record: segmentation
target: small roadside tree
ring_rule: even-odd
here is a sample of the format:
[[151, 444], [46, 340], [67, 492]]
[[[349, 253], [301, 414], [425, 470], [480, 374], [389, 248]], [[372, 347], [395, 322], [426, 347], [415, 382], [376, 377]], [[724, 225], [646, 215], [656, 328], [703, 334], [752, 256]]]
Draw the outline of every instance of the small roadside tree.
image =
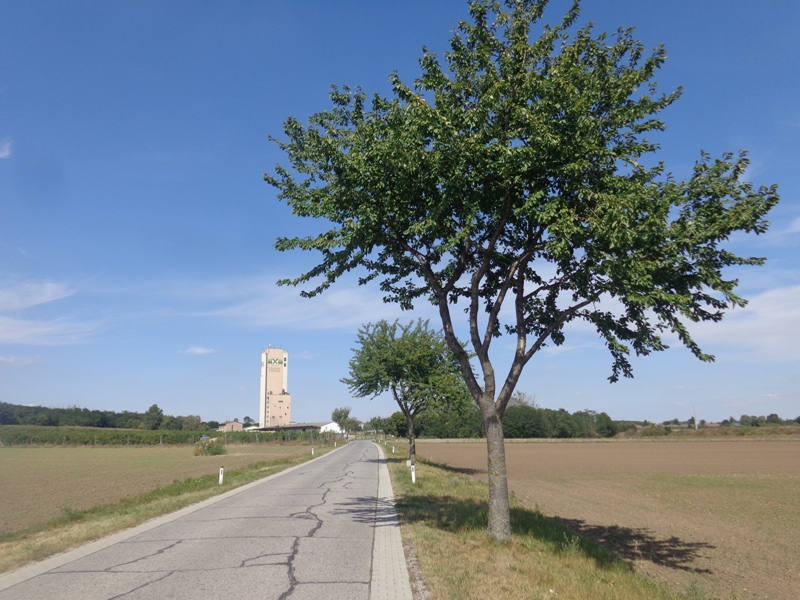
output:
[[[291, 164], [264, 176], [297, 216], [324, 218], [333, 226], [318, 236], [278, 238], [276, 248], [320, 251], [321, 261], [308, 271], [281, 284], [309, 285], [303, 296], [320, 294], [347, 272], [361, 270], [360, 284], [378, 279], [387, 300], [409, 309], [422, 298], [437, 307], [447, 343], [459, 362], [463, 378], [482, 415], [487, 443], [489, 483], [488, 534], [507, 541], [511, 536], [502, 417], [525, 365], [547, 344], [564, 344], [566, 324], [579, 319], [594, 327], [612, 355], [611, 381], [632, 376], [630, 354], [645, 355], [668, 348], [661, 335], [671, 331], [699, 360], [712, 361], [692, 339], [687, 323], [720, 320], [728, 309], [746, 304], [735, 292], [738, 282], [722, 275], [728, 265], [762, 265], [763, 259], [738, 256], [722, 246], [734, 232], [762, 233], [769, 227], [764, 215], [779, 201], [776, 186], [755, 188], [742, 177], [748, 164], [746, 153], [713, 159], [703, 152], [689, 180], [676, 180], [659, 161], [647, 159], [660, 148], [645, 135], [665, 128], [656, 115], [678, 99], [681, 91], [660, 94], [653, 76], [667, 57], [663, 46], [648, 54], [631, 29], [619, 30], [612, 40], [588, 26], [575, 30], [580, 8], [577, 0], [558, 25], [534, 28], [541, 20], [548, 0], [469, 0], [470, 22], [460, 22], [443, 59], [423, 48], [420, 77], [410, 86], [392, 74], [393, 98], [369, 97], [359, 89], [332, 88], [332, 109], [312, 115], [306, 127], [292, 117], [284, 123], [285, 141], [276, 140]], [[498, 373], [490, 351], [494, 340], [505, 333], [514, 338], [514, 351], [507, 368]], [[469, 346], [460, 342], [455, 328], [463, 308]]]
[[351, 422], [350, 416], [351, 408], [346, 406], [334, 409], [331, 414], [331, 419], [339, 428], [341, 433], [346, 437], [349, 423]]
[[357, 347], [349, 364], [349, 377], [341, 379], [356, 397], [375, 397], [389, 391], [405, 417], [409, 442], [410, 463], [415, 464], [415, 418], [423, 412], [432, 408], [456, 408], [464, 405], [468, 395], [463, 379], [460, 375], [460, 365], [450, 350], [443, 334], [429, 328], [429, 321], [421, 319], [402, 326], [397, 321], [390, 323], [384, 320], [360, 327], [357, 337]]

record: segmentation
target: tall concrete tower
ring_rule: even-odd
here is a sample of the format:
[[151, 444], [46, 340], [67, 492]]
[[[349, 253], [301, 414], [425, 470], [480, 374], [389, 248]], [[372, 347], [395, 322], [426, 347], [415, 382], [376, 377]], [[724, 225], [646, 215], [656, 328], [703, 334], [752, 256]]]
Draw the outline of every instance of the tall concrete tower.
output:
[[291, 419], [291, 397], [288, 391], [288, 353], [282, 349], [274, 348], [267, 348], [262, 352], [261, 361], [259, 427], [273, 427], [289, 425]]

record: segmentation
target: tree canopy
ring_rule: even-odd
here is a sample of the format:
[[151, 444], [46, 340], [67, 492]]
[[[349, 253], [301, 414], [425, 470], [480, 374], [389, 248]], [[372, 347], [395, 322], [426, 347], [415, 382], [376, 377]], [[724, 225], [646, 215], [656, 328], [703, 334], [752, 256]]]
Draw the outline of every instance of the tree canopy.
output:
[[[653, 78], [667, 56], [662, 46], [649, 53], [628, 28], [611, 35], [595, 32], [591, 24], [578, 28], [579, 8], [577, 0], [556, 26], [540, 24], [548, 0], [470, 0], [470, 21], [460, 22], [443, 57], [423, 48], [421, 74], [411, 85], [391, 74], [393, 97], [369, 96], [360, 88], [332, 87], [330, 109], [310, 116], [307, 125], [288, 117], [279, 145], [290, 163], [264, 176], [297, 216], [326, 219], [330, 228], [316, 236], [278, 238], [276, 248], [319, 251], [319, 264], [283, 284], [302, 285], [305, 297], [323, 292], [345, 273], [356, 269], [362, 284], [377, 281], [387, 300], [409, 309], [422, 298], [437, 307], [447, 343], [459, 361], [461, 373], [483, 416], [489, 457], [489, 536], [511, 538], [501, 419], [525, 365], [543, 346], [565, 342], [565, 325], [577, 319], [593, 325], [612, 355], [610, 381], [632, 376], [631, 354], [644, 355], [667, 348], [663, 335], [670, 332], [700, 360], [713, 360], [694, 341], [688, 327], [692, 322], [719, 321], [727, 309], [746, 304], [723, 269], [735, 265], [760, 265], [761, 258], [737, 256], [723, 245], [733, 232], [763, 233], [767, 228], [766, 213], [778, 200], [776, 186], [756, 188], [742, 177], [748, 164], [746, 152], [713, 158], [702, 152], [689, 179], [676, 179], [655, 156], [660, 146], [646, 136], [665, 128], [658, 114], [680, 97], [680, 90], [660, 93]], [[489, 354], [493, 341], [500, 335], [512, 335], [515, 350], [507, 369], [497, 372]], [[469, 333], [464, 345], [457, 336], [459, 326]]]
[[349, 377], [341, 379], [357, 397], [374, 397], [390, 391], [406, 419], [412, 465], [415, 459], [414, 419], [423, 412], [432, 408], [458, 407], [463, 405], [468, 395], [460, 374], [460, 365], [448, 347], [443, 334], [430, 328], [429, 321], [419, 319], [416, 323], [412, 322], [402, 326], [398, 321], [391, 323], [384, 320], [362, 326], [358, 331], [357, 344], [349, 364]]
[[334, 409], [331, 414], [331, 419], [339, 428], [341, 433], [346, 435], [347, 432], [352, 420], [350, 416], [351, 408], [346, 406], [344, 407], [339, 407]]

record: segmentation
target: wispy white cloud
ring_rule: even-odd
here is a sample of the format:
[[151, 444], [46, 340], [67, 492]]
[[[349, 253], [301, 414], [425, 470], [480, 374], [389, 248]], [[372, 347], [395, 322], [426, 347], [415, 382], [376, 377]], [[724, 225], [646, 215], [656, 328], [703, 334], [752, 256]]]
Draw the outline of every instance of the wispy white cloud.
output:
[[800, 284], [773, 289], [752, 297], [746, 308], [730, 311], [721, 323], [702, 323], [691, 326], [696, 338], [705, 350], [720, 355], [727, 349], [747, 351], [749, 357], [783, 361], [793, 361], [800, 360], [800, 346], [797, 342], [800, 337]]
[[36, 364], [40, 362], [39, 358], [24, 357], [8, 356], [0, 356], [0, 365], [4, 365], [14, 367], [22, 367], [31, 365]]
[[[42, 318], [27, 318], [16, 315], [0, 314], [0, 343], [7, 344], [40, 345], [58, 345], [78, 343], [84, 341], [88, 334], [97, 329], [95, 324], [80, 321], [70, 317]], [[0, 312], [6, 313], [23, 311], [71, 296], [76, 292], [64, 283], [49, 281], [26, 281], [21, 283], [0, 285]]]
[[193, 355], [205, 355], [212, 354], [216, 352], [214, 349], [196, 346], [192, 346], [183, 351], [184, 354]]
[[10, 285], [6, 287], [0, 287], [0, 311], [16, 311], [47, 303], [73, 295], [74, 291], [64, 284], [50, 281], [27, 281], [22, 283]]
[[40, 345], [62, 345], [79, 343], [85, 341], [86, 337], [96, 329], [96, 325], [89, 323], [84, 323], [65, 318], [61, 318], [49, 320], [30, 320], [14, 318], [0, 315], [0, 343], [5, 344]]
[[[397, 305], [384, 303], [375, 290], [364, 287], [333, 289], [311, 299], [301, 298], [297, 289], [266, 285], [251, 286], [239, 301], [235, 301], [222, 308], [206, 312], [206, 316], [235, 319], [245, 321], [256, 326], [290, 326], [303, 329], [347, 329], [382, 319], [409, 319], [413, 317], [408, 314], [404, 314]], [[418, 317], [418, 312], [414, 312], [413, 318]], [[239, 287], [239, 291], [244, 291], [244, 287]]]
[[0, 140], [0, 159], [5, 159], [11, 157], [12, 153], [12, 145], [11, 140], [7, 139], [2, 139], [4, 140]]

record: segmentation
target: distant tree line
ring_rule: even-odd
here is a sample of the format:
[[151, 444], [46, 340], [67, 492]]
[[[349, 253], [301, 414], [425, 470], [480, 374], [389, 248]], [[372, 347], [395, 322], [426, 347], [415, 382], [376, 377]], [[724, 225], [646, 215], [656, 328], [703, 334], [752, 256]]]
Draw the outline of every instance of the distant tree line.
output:
[[215, 421], [203, 422], [199, 415], [176, 416], [166, 415], [155, 403], [144, 413], [126, 411], [120, 412], [104, 410], [92, 410], [75, 406], [66, 408], [52, 408], [40, 406], [26, 406], [0, 402], [0, 425], [31, 425], [55, 427], [63, 426], [178, 431], [204, 431], [216, 429], [220, 424]]
[[720, 422], [722, 426], [758, 427], [776, 425], [789, 425], [800, 424], [800, 416], [794, 419], [783, 419], [778, 415], [774, 413], [765, 416], [756, 416], [742, 415], [738, 420], [732, 416]]
[[[589, 410], [579, 411], [571, 414], [563, 409], [556, 410], [521, 404], [508, 407], [503, 418], [503, 427], [506, 438], [591, 438], [612, 437], [621, 431], [621, 426], [603, 412], [599, 413]], [[460, 413], [453, 411], [429, 411], [420, 415], [415, 422], [417, 437], [451, 439], [484, 437], [484, 430], [480, 411], [476, 408]], [[373, 419], [370, 423], [379, 422], [383, 431], [401, 438], [407, 435], [406, 419], [399, 410], [386, 419]]]
[[326, 441], [326, 437], [318, 432], [304, 432], [289, 430], [271, 432], [255, 431], [227, 432], [210, 432], [206, 431], [125, 429], [84, 427], [48, 427], [29, 425], [0, 425], [0, 446], [43, 445], [81, 446], [164, 445], [191, 444], [199, 442], [206, 436], [215, 437], [224, 444], [252, 444], [287, 441], [319, 443]]
[[[793, 425], [800, 424], [800, 416], [793, 419], [782, 419], [777, 413], [772, 413], [766, 416], [743, 415], [738, 419], [732, 416], [720, 422], [719, 425], [725, 427], [756, 427], [782, 425]], [[695, 428], [695, 418], [691, 417], [685, 421], [682, 421], [677, 418], [663, 422], [661, 426], [670, 427], [682, 427]], [[697, 428], [704, 428], [709, 426], [706, 420], [701, 419], [697, 424]]]
[[[557, 410], [539, 407], [526, 394], [518, 394], [516, 403], [508, 407], [503, 418], [503, 427], [506, 438], [608, 438], [623, 432], [637, 432], [644, 436], [670, 435], [674, 428], [694, 429], [694, 416], [684, 421], [673, 419], [658, 425], [645, 421], [613, 421], [607, 413], [587, 410], [570, 413], [564, 409]], [[432, 410], [421, 414], [415, 422], [415, 433], [417, 437], [445, 439], [474, 438], [485, 437], [480, 412], [475, 408], [465, 412]], [[743, 415], [738, 419], [731, 417], [719, 423], [723, 427], [763, 427], [800, 424], [800, 417], [793, 419], [783, 419], [774, 413], [767, 416], [753, 416]], [[407, 437], [406, 417], [399, 411], [387, 418], [375, 417], [366, 423], [367, 428], [381, 431], [397, 437]], [[697, 424], [700, 430], [708, 426], [704, 419]]]

